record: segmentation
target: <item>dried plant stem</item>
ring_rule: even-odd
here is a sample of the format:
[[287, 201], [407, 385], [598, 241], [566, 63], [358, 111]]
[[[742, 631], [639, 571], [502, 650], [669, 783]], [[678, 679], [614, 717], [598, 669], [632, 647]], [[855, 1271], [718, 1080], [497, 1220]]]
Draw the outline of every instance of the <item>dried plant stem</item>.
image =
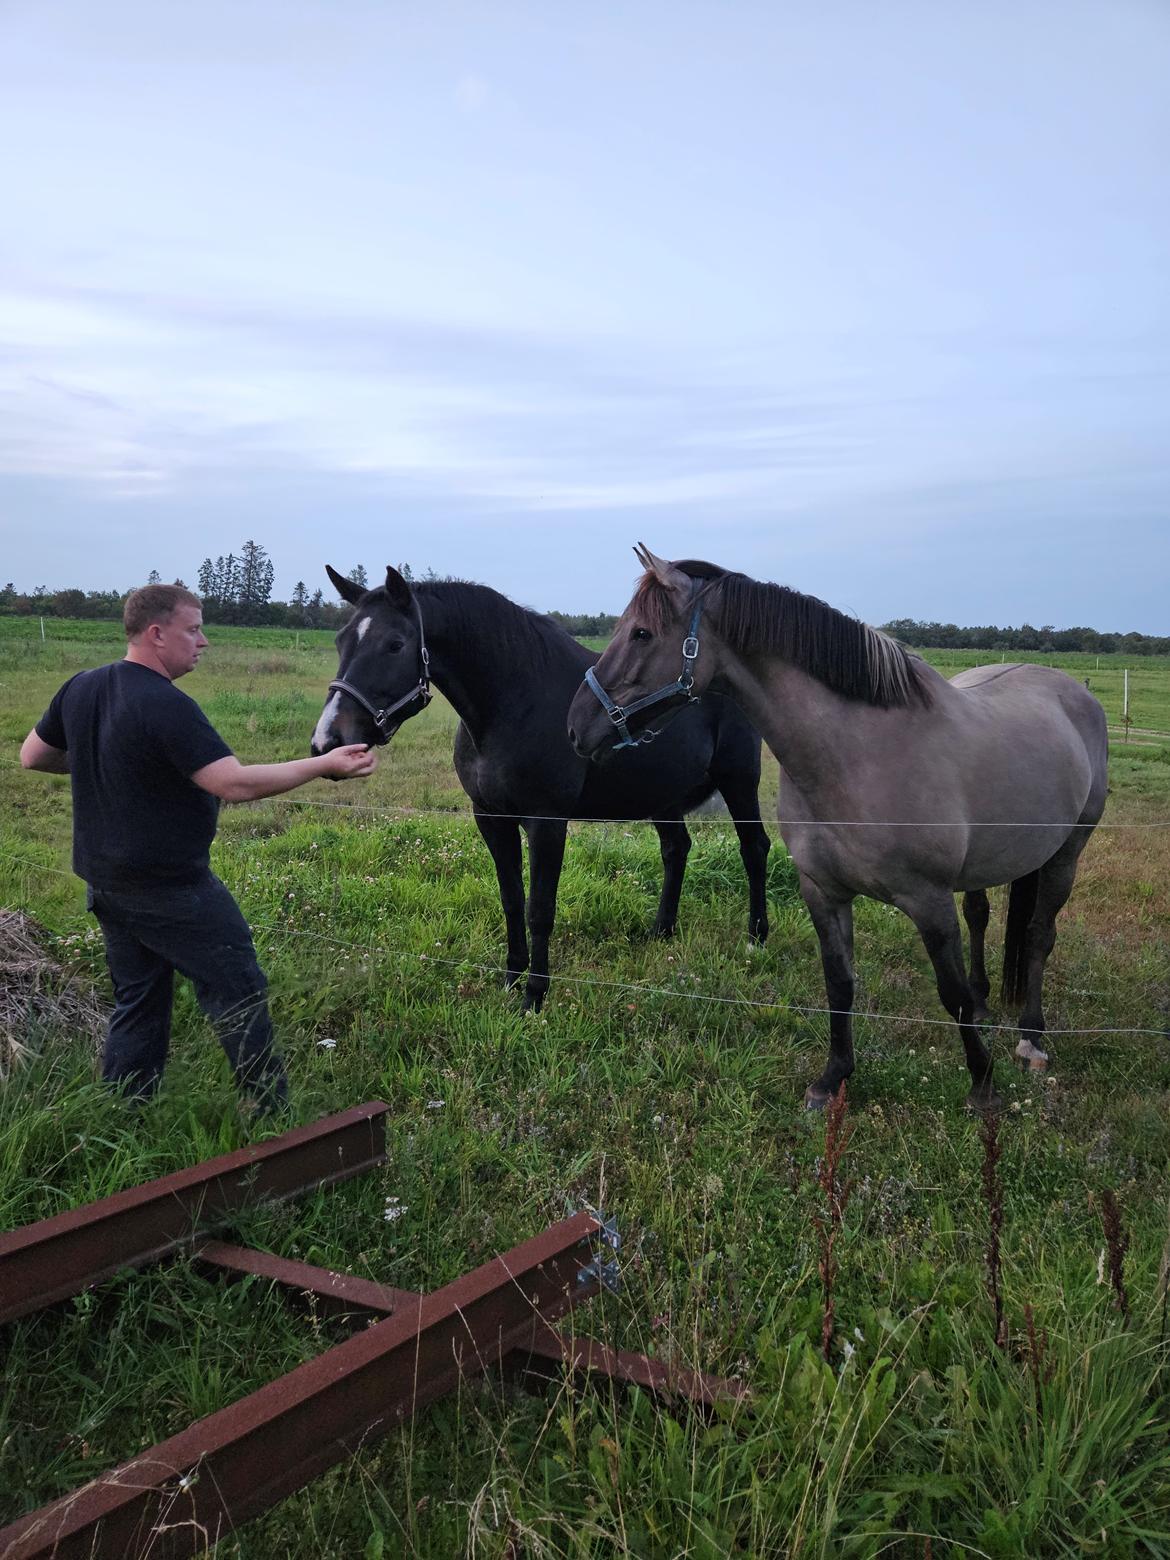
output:
[[997, 1346], [1002, 1350], [1006, 1347], [1007, 1333], [1002, 1296], [1000, 1238], [1003, 1220], [1002, 1188], [997, 1169], [1002, 1149], [999, 1140], [999, 1117], [990, 1113], [983, 1118], [980, 1130], [983, 1146], [982, 1181], [985, 1204], [987, 1208], [989, 1222], [987, 1247], [985, 1256], [988, 1292], [994, 1307], [994, 1335]]
[[825, 1209], [813, 1215], [820, 1242], [819, 1274], [822, 1282], [822, 1311], [821, 1350], [825, 1360], [830, 1361], [835, 1317], [835, 1282], [837, 1274], [836, 1244], [842, 1228], [844, 1215], [852, 1189], [852, 1181], [842, 1181], [840, 1172], [841, 1162], [853, 1130], [852, 1124], [845, 1124], [848, 1107], [846, 1086], [843, 1082], [827, 1106], [825, 1144], [816, 1181], [825, 1198]]
[[1124, 1280], [1124, 1260], [1128, 1248], [1129, 1240], [1122, 1226], [1120, 1212], [1115, 1195], [1111, 1189], [1107, 1189], [1102, 1193], [1101, 1202], [1102, 1221], [1108, 1248], [1110, 1279], [1114, 1292], [1114, 1302], [1127, 1324], [1129, 1319], [1129, 1302]]

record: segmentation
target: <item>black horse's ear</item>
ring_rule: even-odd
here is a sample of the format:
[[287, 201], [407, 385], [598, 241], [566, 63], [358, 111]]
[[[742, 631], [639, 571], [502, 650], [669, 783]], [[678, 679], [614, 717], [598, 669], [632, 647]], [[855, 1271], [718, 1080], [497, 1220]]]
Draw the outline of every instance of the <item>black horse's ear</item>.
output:
[[391, 604], [400, 610], [405, 611], [410, 607], [412, 599], [411, 588], [404, 576], [392, 566], [387, 564], [385, 586], [386, 594]]
[[355, 605], [359, 602], [365, 593], [363, 588], [348, 578], [340, 574], [327, 564], [326, 573], [340, 596], [349, 603]]

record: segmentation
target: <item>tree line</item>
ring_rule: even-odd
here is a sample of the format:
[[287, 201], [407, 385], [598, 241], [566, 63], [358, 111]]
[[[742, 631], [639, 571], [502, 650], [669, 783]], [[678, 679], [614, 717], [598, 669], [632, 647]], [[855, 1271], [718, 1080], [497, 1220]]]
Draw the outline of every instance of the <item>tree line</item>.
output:
[[[205, 622], [307, 628], [335, 628], [344, 621], [349, 609], [345, 604], [326, 597], [320, 586], [310, 593], [305, 581], [297, 581], [287, 601], [272, 599], [275, 570], [266, 548], [250, 538], [235, 552], [204, 559], [198, 568], [195, 588], [202, 600]], [[1170, 636], [1101, 631], [1087, 627], [1059, 629], [1053, 626], [963, 626], [901, 617], [879, 626], [908, 645], [919, 648], [1038, 652], [1124, 653], [1137, 656], [1170, 654]], [[0, 587], [0, 614], [105, 619], [120, 617], [127, 592], [67, 588], [49, 592], [43, 585], [22, 593], [11, 581]], [[573, 636], [608, 639], [616, 628], [617, 615], [606, 613], [566, 613], [554, 611], [547, 614]], [[370, 583], [366, 568], [359, 563], [348, 571], [349, 577], [363, 587]], [[416, 578], [408, 562], [397, 566], [408, 581]], [[420, 577], [428, 581], [440, 578], [430, 567]], [[161, 583], [158, 570], [152, 570], [146, 583]]]

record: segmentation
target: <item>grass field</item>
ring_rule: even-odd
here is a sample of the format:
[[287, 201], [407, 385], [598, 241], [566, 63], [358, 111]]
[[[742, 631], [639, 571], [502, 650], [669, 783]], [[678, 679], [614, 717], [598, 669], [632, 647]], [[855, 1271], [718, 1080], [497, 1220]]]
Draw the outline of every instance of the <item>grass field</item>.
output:
[[[1092, 840], [1050, 964], [1048, 1021], [1054, 1030], [1144, 1032], [1053, 1035], [1050, 1079], [1009, 1072], [1010, 1035], [995, 1037], [1009, 1110], [1001, 1127], [1003, 1349], [997, 1348], [985, 1268], [989, 1221], [978, 1127], [961, 1111], [967, 1076], [912, 926], [887, 906], [858, 905], [858, 1055], [842, 1174], [853, 1182], [837, 1248], [836, 1323], [829, 1363], [822, 1359], [817, 1180], [826, 1123], [801, 1111], [802, 1092], [824, 1055], [823, 995], [815, 938], [779, 845], [770, 865], [771, 940], [762, 952], [746, 945], [746, 893], [733, 833], [718, 817], [697, 821], [676, 941], [647, 941], [659, 878], [656, 839], [647, 825], [572, 826], [553, 948], [553, 990], [539, 1019], [498, 988], [503, 929], [491, 867], [449, 763], [454, 714], [441, 700], [400, 732], [369, 783], [313, 786], [282, 800], [224, 810], [214, 863], [253, 923], [301, 1120], [376, 1097], [392, 1106], [386, 1169], [245, 1222], [253, 1244], [409, 1288], [431, 1289], [588, 1202], [615, 1214], [624, 1237], [624, 1290], [580, 1312], [580, 1326], [610, 1342], [747, 1380], [753, 1401], [708, 1423], [569, 1382], [537, 1398], [491, 1381], [469, 1386], [223, 1543], [219, 1553], [244, 1556], [925, 1556], [1170, 1556], [1170, 1379], [1160, 1277], [1170, 1194], [1170, 829], [1148, 826], [1170, 819], [1170, 746], [1153, 736], [1114, 745], [1108, 824]], [[321, 1351], [331, 1326], [296, 1313], [264, 1284], [219, 1285], [177, 1265], [121, 1278], [59, 1310], [7, 1328], [0, 1402], [0, 1516], [28, 1510]], [[0, 1226], [41, 1217], [245, 1142], [223, 1061], [184, 990], [163, 1095], [136, 1119], [94, 1086], [91, 1047], [51, 1024], [23, 1036], [33, 1053], [0, 1084]], [[68, 781], [18, 771], [17, 745], [65, 675], [120, 653], [117, 630], [99, 625], [0, 619], [0, 904], [25, 909], [53, 930], [58, 958], [102, 983], [101, 945], [69, 868]], [[328, 633], [212, 629], [213, 652], [183, 684], [245, 760], [301, 755], [336, 667]], [[1131, 662], [1134, 725], [1170, 732], [1170, 663]], [[1104, 1191], [1115, 1191], [1127, 1234], [1128, 1325], [1115, 1307], [1099, 1210]], [[1116, 719], [1123, 661], [1046, 657], [1086, 677]], [[980, 659], [929, 656], [949, 670]]]

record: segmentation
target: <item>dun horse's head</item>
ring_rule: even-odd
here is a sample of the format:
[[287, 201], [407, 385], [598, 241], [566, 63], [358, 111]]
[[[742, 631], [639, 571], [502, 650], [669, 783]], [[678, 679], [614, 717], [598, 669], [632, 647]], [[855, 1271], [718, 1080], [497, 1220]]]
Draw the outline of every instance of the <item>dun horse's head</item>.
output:
[[327, 565], [327, 574], [340, 595], [356, 609], [336, 638], [339, 657], [338, 675], [329, 686], [330, 695], [311, 739], [311, 752], [316, 755], [350, 743], [382, 744], [388, 742], [403, 721], [424, 709], [430, 698], [429, 661], [418, 604], [408, 582], [395, 568], [387, 567], [385, 585], [367, 591]]
[[650, 742], [671, 718], [705, 691], [719, 669], [719, 646], [703, 616], [704, 595], [721, 572], [705, 564], [686, 565], [694, 574], [653, 555], [642, 543], [634, 551], [646, 569], [631, 601], [620, 618], [609, 646], [589, 673], [569, 708], [569, 738], [578, 754], [600, 760], [615, 749]]

